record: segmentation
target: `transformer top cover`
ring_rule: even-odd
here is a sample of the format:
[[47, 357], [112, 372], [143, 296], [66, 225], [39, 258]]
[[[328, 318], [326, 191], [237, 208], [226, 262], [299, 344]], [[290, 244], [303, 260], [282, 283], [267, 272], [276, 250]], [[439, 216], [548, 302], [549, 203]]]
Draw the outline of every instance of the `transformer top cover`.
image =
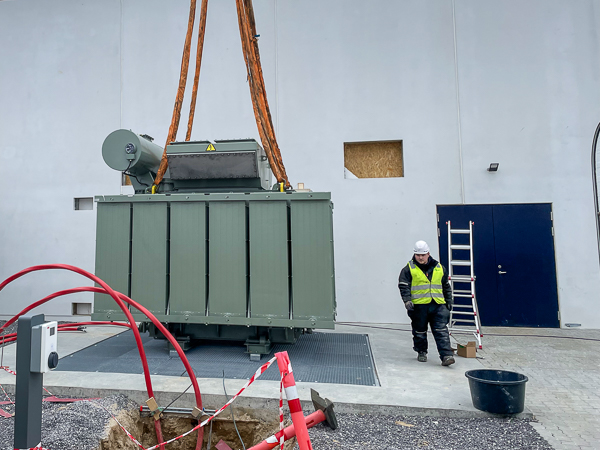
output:
[[167, 146], [167, 155], [169, 171], [169, 180], [173, 183], [175, 190], [198, 187], [206, 189], [214, 188], [233, 187], [262, 190], [267, 190], [271, 188], [271, 171], [263, 148], [253, 139], [244, 140], [219, 140], [212, 143], [208, 141], [176, 142]]
[[[272, 188], [272, 173], [264, 149], [253, 139], [200, 141], [173, 142], [168, 145], [166, 151], [168, 167], [158, 192], [246, 192], [268, 190]], [[129, 176], [136, 193], [148, 192], [155, 180], [163, 153], [163, 148], [154, 143], [150, 136], [137, 134], [129, 130], [120, 129], [113, 132], [105, 139], [102, 148], [102, 155], [108, 166]]]

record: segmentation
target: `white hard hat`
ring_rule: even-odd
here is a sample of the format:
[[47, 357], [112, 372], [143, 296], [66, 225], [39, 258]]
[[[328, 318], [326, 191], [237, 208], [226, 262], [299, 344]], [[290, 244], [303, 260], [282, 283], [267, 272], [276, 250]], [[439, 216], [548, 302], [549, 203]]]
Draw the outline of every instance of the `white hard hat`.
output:
[[415, 243], [414, 248], [414, 253], [417, 254], [426, 254], [430, 252], [430, 249], [428, 245], [425, 241], [421, 240]]

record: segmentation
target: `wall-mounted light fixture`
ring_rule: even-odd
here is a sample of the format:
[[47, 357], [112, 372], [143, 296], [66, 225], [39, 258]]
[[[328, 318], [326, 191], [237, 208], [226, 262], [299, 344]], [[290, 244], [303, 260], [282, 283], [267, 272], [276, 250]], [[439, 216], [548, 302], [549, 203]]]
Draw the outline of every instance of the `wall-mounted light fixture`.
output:
[[487, 169], [488, 172], [494, 172], [498, 171], [499, 165], [499, 163], [490, 163], [489, 167]]

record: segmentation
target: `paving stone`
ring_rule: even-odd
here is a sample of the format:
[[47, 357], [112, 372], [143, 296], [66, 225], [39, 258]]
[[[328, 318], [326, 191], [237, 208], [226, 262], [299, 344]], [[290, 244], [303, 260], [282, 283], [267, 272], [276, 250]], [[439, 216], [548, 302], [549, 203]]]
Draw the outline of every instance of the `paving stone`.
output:
[[[525, 374], [529, 379], [526, 389], [526, 406], [533, 411], [539, 423], [535, 428], [555, 449], [588, 448], [600, 448], [598, 428], [600, 428], [600, 393], [594, 384], [600, 365], [600, 341], [573, 339], [580, 338], [600, 340], [600, 330], [565, 330], [561, 329], [545, 330], [502, 328], [484, 328], [484, 348], [477, 353], [486, 359], [480, 360], [484, 367], [505, 369]], [[532, 335], [556, 336], [539, 338]]]

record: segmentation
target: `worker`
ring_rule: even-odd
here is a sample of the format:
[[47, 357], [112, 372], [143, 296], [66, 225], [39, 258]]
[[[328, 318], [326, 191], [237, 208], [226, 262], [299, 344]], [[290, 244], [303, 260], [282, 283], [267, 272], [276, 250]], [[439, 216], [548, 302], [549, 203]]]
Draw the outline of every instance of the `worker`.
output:
[[453, 303], [452, 293], [446, 269], [437, 261], [430, 256], [430, 248], [425, 241], [420, 240], [414, 244], [414, 256], [402, 270], [399, 276], [398, 286], [411, 323], [414, 345], [413, 349], [418, 353], [417, 361], [426, 363], [428, 346], [427, 335], [428, 323], [431, 328], [443, 366], [448, 366], [455, 363], [449, 336], [448, 324]]

